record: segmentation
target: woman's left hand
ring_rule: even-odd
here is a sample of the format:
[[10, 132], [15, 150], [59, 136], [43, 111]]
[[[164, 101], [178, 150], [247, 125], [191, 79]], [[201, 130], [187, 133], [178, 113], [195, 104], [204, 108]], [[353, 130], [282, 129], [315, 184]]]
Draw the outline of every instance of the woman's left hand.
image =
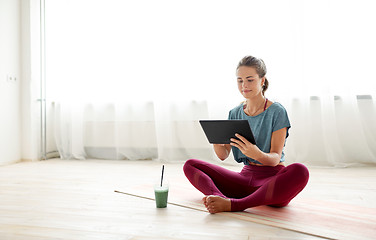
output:
[[260, 149], [255, 145], [250, 142], [245, 138], [242, 136], [238, 134], [235, 134], [235, 136], [239, 139], [232, 138], [230, 139], [231, 141], [230, 145], [238, 148], [242, 153], [248, 157], [253, 158], [251, 159], [257, 160], [260, 156], [262, 153]]

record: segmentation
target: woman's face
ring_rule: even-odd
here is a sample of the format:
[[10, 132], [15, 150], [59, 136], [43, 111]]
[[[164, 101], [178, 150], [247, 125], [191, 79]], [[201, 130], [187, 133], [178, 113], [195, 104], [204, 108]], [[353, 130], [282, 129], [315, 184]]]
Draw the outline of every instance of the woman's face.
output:
[[255, 67], [242, 66], [238, 68], [237, 73], [237, 78], [238, 88], [240, 92], [244, 97], [248, 99], [257, 96], [262, 93], [262, 87], [264, 83], [266, 77], [260, 78], [256, 71]]

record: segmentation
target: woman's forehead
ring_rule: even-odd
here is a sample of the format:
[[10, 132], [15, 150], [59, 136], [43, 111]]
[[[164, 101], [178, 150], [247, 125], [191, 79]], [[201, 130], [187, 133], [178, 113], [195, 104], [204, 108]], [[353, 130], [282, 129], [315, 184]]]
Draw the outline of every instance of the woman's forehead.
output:
[[237, 76], [244, 75], [251, 75], [253, 76], [258, 75], [255, 67], [244, 66], [240, 66], [237, 70], [236, 72]]

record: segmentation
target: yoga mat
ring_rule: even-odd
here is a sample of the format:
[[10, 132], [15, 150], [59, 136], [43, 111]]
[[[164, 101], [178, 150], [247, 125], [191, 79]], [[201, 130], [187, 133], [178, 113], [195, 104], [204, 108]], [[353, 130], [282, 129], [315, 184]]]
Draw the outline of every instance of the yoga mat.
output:
[[[283, 208], [275, 208], [267, 206], [261, 206], [248, 209], [242, 212], [236, 212], [216, 213], [229, 217], [257, 223], [289, 230], [313, 236], [329, 239], [376, 239], [376, 208], [365, 207], [327, 200], [309, 199], [297, 196], [289, 205]], [[170, 187], [169, 198], [168, 200], [169, 204], [192, 209], [192, 211], [207, 211], [202, 202], [203, 194], [188, 184], [183, 181], [174, 180]], [[115, 190], [119, 193], [127, 194], [152, 200], [154, 199], [152, 185], [138, 185], [130, 187], [125, 187]]]

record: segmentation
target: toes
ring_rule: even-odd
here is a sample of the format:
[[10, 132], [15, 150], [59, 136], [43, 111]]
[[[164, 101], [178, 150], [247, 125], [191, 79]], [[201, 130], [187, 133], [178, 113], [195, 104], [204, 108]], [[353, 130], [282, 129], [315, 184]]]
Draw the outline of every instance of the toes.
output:
[[212, 209], [213, 207], [212, 202], [214, 201], [212, 201], [210, 196], [206, 196], [202, 199], [204, 200], [204, 204], [207, 209], [209, 213], [212, 213]]
[[215, 198], [214, 198], [210, 196], [208, 196], [206, 200], [207, 208], [210, 214], [211, 212], [212, 214], [217, 212], [215, 204]]
[[212, 203], [214, 200], [212, 196], [213, 195], [210, 195], [206, 197], [206, 201], [207, 205], [208, 203]]
[[207, 196], [206, 196], [202, 198], [202, 200], [206, 208], [208, 208], [207, 201]]
[[211, 207], [208, 211], [209, 211], [209, 213], [213, 214], [218, 212], [215, 207]]

